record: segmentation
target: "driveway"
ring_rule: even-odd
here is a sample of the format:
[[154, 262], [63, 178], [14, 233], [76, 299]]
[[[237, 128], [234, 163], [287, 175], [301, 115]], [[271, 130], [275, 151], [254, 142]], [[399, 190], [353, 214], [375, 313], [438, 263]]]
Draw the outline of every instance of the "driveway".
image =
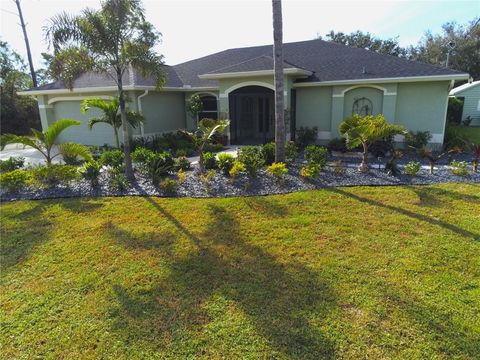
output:
[[[25, 158], [25, 166], [33, 166], [41, 164], [45, 164], [45, 157], [37, 150], [33, 148], [28, 146], [24, 147], [23, 145], [19, 144], [9, 144], [5, 146], [4, 150], [0, 151], [0, 160], [6, 160], [11, 157], [21, 157]], [[52, 163], [59, 163], [63, 160], [61, 156], [58, 156], [53, 159]], [[52, 154], [55, 155], [59, 152], [55, 146], [52, 150]]]

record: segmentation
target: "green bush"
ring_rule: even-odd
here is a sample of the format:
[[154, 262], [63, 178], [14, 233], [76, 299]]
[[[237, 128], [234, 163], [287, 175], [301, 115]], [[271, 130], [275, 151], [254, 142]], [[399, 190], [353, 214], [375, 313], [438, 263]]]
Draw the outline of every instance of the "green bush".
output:
[[127, 189], [129, 185], [129, 182], [122, 168], [117, 167], [113, 167], [109, 172], [109, 185], [112, 190], [117, 191], [123, 191]]
[[100, 157], [99, 161], [102, 165], [107, 166], [114, 168], [123, 168], [124, 164], [124, 153], [123, 151], [119, 149], [114, 149], [116, 150], [108, 150], [102, 153]]
[[174, 161], [171, 153], [166, 151], [159, 154], [155, 154], [149, 157], [146, 164], [148, 174], [150, 178], [155, 185], [159, 184], [160, 180], [164, 177], [168, 175], [169, 172], [173, 169], [174, 165]]
[[71, 165], [53, 164], [48, 166], [44, 165], [39, 166], [31, 169], [31, 178], [34, 184], [41, 186], [49, 187], [53, 187], [61, 183], [67, 183], [73, 180], [78, 179], [79, 175], [76, 167]]
[[137, 147], [131, 154], [132, 162], [140, 164], [144, 164], [148, 161], [149, 157], [154, 156], [154, 152], [143, 147]]
[[25, 170], [16, 169], [11, 171], [0, 174], [0, 187], [7, 190], [9, 192], [18, 192], [21, 188], [25, 186], [29, 178], [29, 173]]
[[285, 148], [285, 155], [287, 163], [294, 163], [296, 159], [298, 154], [298, 150], [296, 144], [292, 141], [288, 141]]
[[344, 138], [336, 138], [332, 139], [328, 142], [327, 147], [331, 153], [333, 151], [340, 152], [344, 153], [348, 151], [346, 144], [346, 139]]
[[368, 149], [369, 153], [370, 153], [376, 157], [385, 157], [389, 152], [392, 153], [394, 148], [393, 143], [393, 136], [389, 136], [382, 139], [375, 141], [371, 144], [370, 145]]
[[13, 171], [14, 170], [22, 168], [24, 165], [25, 158], [21, 157], [10, 157], [9, 159], [5, 160], [0, 160], [0, 173], [4, 173]]
[[98, 161], [92, 160], [91, 161], [85, 162], [82, 167], [81, 166], [78, 170], [82, 177], [91, 183], [91, 185], [95, 187], [99, 185], [99, 181], [100, 171], [102, 167], [102, 166]]
[[233, 178], [237, 177], [239, 174], [248, 172], [247, 171], [246, 166], [241, 162], [237, 160], [233, 163], [232, 167], [229, 172], [229, 175]]
[[204, 152], [203, 155], [204, 166], [206, 170], [212, 169], [216, 169], [217, 167], [217, 161], [216, 156], [214, 153], [210, 152]]
[[237, 158], [239, 162], [243, 163], [245, 167], [247, 172], [252, 176], [256, 176], [257, 172], [264, 164], [264, 159], [260, 148], [255, 146], [246, 146], [239, 149]]
[[318, 128], [316, 127], [308, 128], [310, 127], [300, 127], [300, 128], [296, 130], [296, 143], [300, 146], [298, 147], [304, 148], [309, 145], [311, 144], [315, 144], [316, 141], [318, 136]]
[[421, 164], [420, 162], [412, 161], [408, 163], [407, 163], [404, 168], [404, 172], [406, 175], [413, 176], [417, 175], [421, 168]]
[[326, 165], [328, 152], [327, 148], [319, 146], [314, 145], [310, 145], [305, 148], [304, 153], [305, 158], [309, 164], [316, 164], [322, 167]]
[[317, 178], [319, 175], [321, 170], [321, 166], [319, 164], [313, 163], [309, 163], [301, 168], [300, 171], [300, 176], [306, 179], [310, 179]]
[[233, 155], [232, 154], [224, 153], [220, 153], [218, 156], [218, 168], [224, 173], [222, 174], [228, 175], [234, 163], [235, 159]]
[[174, 166], [175, 170], [179, 170], [186, 171], [190, 170], [191, 166], [191, 164], [189, 160], [184, 156], [181, 156], [174, 159]]
[[278, 179], [279, 180], [283, 180], [288, 172], [288, 169], [285, 163], [279, 162], [275, 162], [268, 166], [267, 168], [267, 172], [272, 176]]
[[467, 162], [453, 160], [450, 164], [450, 170], [452, 174], [459, 176], [467, 176], [469, 175], [468, 166]]
[[275, 144], [274, 142], [270, 142], [265, 144], [261, 146], [261, 152], [264, 160], [264, 164], [267, 165], [271, 165], [275, 160]]
[[222, 144], [218, 143], [207, 143], [204, 148], [204, 151], [216, 153], [222, 151], [224, 147]]
[[419, 149], [423, 148], [424, 147], [428, 144], [432, 137], [431, 133], [428, 131], [419, 131], [415, 132], [409, 131], [405, 136], [405, 142], [407, 146], [412, 148]]
[[167, 194], [172, 194], [176, 193], [177, 190], [179, 185], [177, 181], [174, 179], [166, 178], [160, 182], [160, 187], [166, 195]]

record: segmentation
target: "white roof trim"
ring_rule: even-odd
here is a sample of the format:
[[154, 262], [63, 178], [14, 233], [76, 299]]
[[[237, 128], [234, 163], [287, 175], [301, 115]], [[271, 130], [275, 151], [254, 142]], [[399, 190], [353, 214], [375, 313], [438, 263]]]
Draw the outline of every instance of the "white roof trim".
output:
[[[211, 80], [227, 78], [247, 77], [256, 76], [266, 76], [274, 74], [274, 70], [260, 70], [258, 71], [231, 72], [222, 73], [208, 74], [202, 74], [197, 76], [201, 79], [207, 79]], [[298, 68], [284, 68], [284, 74], [287, 75], [309, 76], [313, 73], [310, 71]]]
[[469, 89], [476, 86], [480, 85], [480, 80], [469, 83], [467, 83], [457, 87], [451, 90], [449, 94], [452, 95], [456, 95], [454, 94], [460, 93]]
[[360, 84], [383, 83], [417, 82], [437, 81], [460, 80], [468, 79], [470, 75], [466, 74], [439, 75], [425, 76], [397, 77], [391, 78], [377, 78], [361, 79], [341, 80], [329, 81], [317, 82], [295, 83], [293, 85], [294, 88], [303, 87], [322, 86], [343, 85]]
[[[44, 95], [64, 94], [81, 93], [113, 92], [117, 91], [117, 86], [108, 86], [106, 87], [97, 87], [75, 88], [71, 89], [73, 90], [65, 89], [39, 90], [23, 91], [16, 93], [19, 95], [27, 96]], [[179, 91], [184, 92], [209, 90], [210, 91], [217, 91], [219, 87], [163, 87], [158, 91]], [[128, 91], [139, 90], [156, 90], [156, 86], [141, 86], [138, 85], [134, 86], [123, 86], [124, 90]]]

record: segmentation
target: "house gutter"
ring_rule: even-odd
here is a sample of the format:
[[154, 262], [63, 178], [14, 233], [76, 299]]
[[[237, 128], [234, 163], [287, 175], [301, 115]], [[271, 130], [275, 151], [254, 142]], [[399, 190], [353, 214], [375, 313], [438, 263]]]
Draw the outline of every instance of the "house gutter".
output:
[[[138, 109], [139, 113], [143, 114], [142, 107], [141, 99], [145, 96], [148, 95], [149, 91], [150, 90], [145, 90], [145, 92], [137, 97], [137, 99]], [[145, 133], [144, 130], [144, 126], [142, 122], [140, 126], [141, 134], [143, 137]]]

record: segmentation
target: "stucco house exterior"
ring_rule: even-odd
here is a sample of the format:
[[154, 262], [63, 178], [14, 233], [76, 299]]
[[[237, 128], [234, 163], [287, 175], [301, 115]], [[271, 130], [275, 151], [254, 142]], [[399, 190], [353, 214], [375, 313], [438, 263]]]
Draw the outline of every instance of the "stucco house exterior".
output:
[[[323, 143], [338, 136], [338, 124], [353, 113], [368, 114], [383, 114], [389, 122], [400, 124], [413, 131], [428, 130], [433, 134], [432, 142], [438, 144], [443, 142], [448, 97], [455, 80], [468, 80], [469, 74], [369, 51], [320, 40], [284, 43], [285, 108], [289, 122], [289, 139], [295, 135], [295, 129], [302, 127], [318, 127], [318, 143]], [[147, 120], [143, 127], [133, 130], [133, 136], [144, 136], [173, 131], [179, 128], [195, 128], [196, 121], [185, 111], [185, 104], [193, 94], [200, 94], [204, 103], [204, 112], [199, 117], [219, 117], [228, 118], [232, 121], [227, 133], [231, 144], [260, 143], [273, 138], [274, 130], [274, 93], [272, 45], [231, 49], [173, 66], [164, 66], [169, 78], [161, 91], [155, 91], [154, 83], [132, 70], [124, 75], [124, 83], [129, 99], [129, 108], [143, 113]], [[60, 81], [26, 91], [21, 94], [37, 97], [43, 129], [58, 119], [66, 117], [81, 120], [83, 125], [68, 129], [62, 135], [62, 141], [73, 141], [90, 145], [113, 144], [112, 130], [106, 125], [97, 125], [92, 131], [87, 128], [88, 117], [97, 115], [92, 112], [86, 115], [81, 113], [80, 105], [83, 98], [100, 96], [108, 99], [115, 95], [116, 85], [108, 77], [97, 74], [85, 74], [75, 79], [72, 92]]]
[[471, 125], [480, 126], [480, 80], [471, 83], [467, 83], [462, 85], [455, 88], [450, 91], [450, 95], [459, 98], [463, 98], [463, 108], [461, 120], [463, 121], [469, 116], [472, 120]]

